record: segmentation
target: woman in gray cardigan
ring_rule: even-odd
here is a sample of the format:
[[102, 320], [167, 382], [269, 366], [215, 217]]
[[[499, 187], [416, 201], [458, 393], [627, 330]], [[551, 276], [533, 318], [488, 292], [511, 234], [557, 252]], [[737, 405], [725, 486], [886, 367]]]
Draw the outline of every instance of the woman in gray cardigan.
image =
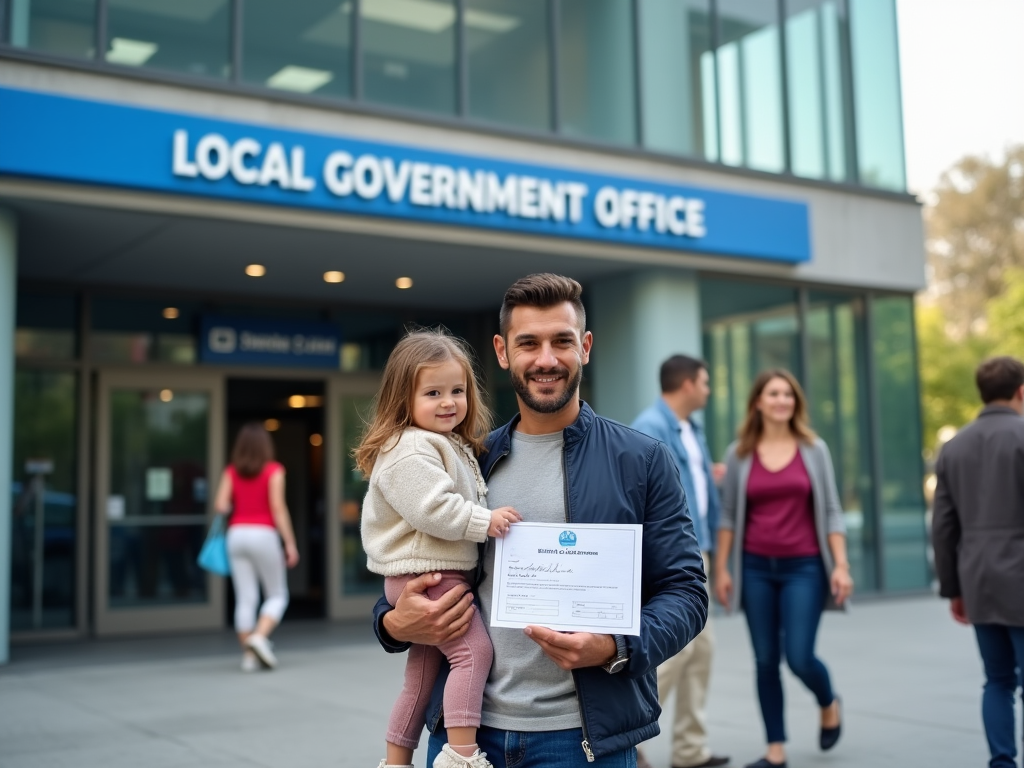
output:
[[824, 608], [841, 608], [853, 589], [846, 552], [845, 525], [828, 448], [808, 426], [804, 394], [794, 376], [785, 369], [762, 372], [752, 386], [746, 416], [737, 440], [727, 451], [714, 579], [716, 598], [729, 609], [735, 600], [746, 615], [756, 661], [758, 694], [768, 742], [766, 755], [746, 768], [777, 768], [786, 765], [783, 697], [780, 668], [783, 651], [791, 671], [813, 692], [821, 709], [820, 749], [828, 750], [838, 741], [841, 728], [839, 699], [833, 693], [828, 670], [814, 653], [816, 634]]

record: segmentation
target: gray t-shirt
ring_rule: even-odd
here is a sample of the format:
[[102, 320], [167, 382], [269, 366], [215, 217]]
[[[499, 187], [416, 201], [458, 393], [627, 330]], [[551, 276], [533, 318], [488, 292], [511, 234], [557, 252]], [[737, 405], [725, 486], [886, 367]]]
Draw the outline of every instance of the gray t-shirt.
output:
[[[478, 590], [483, 621], [488, 627], [494, 649], [494, 659], [483, 697], [482, 725], [513, 731], [549, 731], [581, 727], [581, 717], [571, 672], [560, 669], [522, 629], [494, 628], [489, 626], [493, 585], [494, 541], [488, 538], [484, 559], [484, 578]], [[488, 505], [491, 509], [512, 505], [526, 521], [563, 523], [566, 519], [565, 486], [563, 467], [563, 438], [561, 432], [545, 435], [527, 435], [513, 432], [511, 454], [497, 462], [488, 482]]]

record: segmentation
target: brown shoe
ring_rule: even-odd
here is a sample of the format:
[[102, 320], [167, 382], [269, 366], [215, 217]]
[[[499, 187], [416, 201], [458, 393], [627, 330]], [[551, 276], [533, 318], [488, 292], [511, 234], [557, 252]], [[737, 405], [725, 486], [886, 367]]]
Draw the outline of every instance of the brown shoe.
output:
[[646, 758], [641, 750], [637, 747], [637, 768], [653, 768], [649, 762]]

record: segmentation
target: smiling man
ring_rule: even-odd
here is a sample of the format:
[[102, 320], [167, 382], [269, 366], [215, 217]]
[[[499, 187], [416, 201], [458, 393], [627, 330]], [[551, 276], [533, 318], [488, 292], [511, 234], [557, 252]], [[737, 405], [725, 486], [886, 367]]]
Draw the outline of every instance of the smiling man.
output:
[[[514, 505], [526, 522], [642, 524], [643, 532], [641, 631], [639, 637], [557, 632], [535, 625], [524, 630], [491, 628], [494, 659], [485, 691], [478, 743], [487, 756], [471, 766], [567, 768], [590, 765], [623, 768], [636, 765], [635, 745], [659, 733], [656, 669], [700, 633], [706, 621], [708, 604], [701, 556], [674, 462], [663, 444], [597, 414], [579, 398], [579, 385], [593, 345], [577, 281], [554, 274], [533, 274], [518, 281], [506, 291], [494, 346], [499, 365], [509, 372], [520, 414], [490, 435], [481, 463], [489, 488], [490, 506]], [[457, 588], [433, 602], [423, 593], [441, 577], [426, 573], [411, 582], [393, 607], [382, 599], [375, 608], [375, 630], [386, 651], [404, 651], [411, 642], [435, 645], [465, 633], [473, 609], [472, 597]], [[445, 675], [440, 676], [427, 717], [430, 739], [428, 766], [446, 741], [440, 705]], [[485, 625], [490, 621], [494, 544], [489, 540], [481, 557], [482, 573], [476, 591]]]

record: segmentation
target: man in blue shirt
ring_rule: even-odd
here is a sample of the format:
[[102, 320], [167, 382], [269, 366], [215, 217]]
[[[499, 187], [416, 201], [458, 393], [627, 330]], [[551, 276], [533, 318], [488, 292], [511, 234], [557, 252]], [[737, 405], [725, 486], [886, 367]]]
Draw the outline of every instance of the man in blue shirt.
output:
[[[722, 468], [713, 464], [701, 426], [692, 419], [692, 414], [704, 408], [710, 395], [709, 378], [706, 364], [702, 360], [675, 354], [663, 363], [660, 370], [662, 396], [639, 415], [631, 426], [641, 432], [664, 442], [675, 459], [707, 572], [717, 533], [719, 506], [715, 473]], [[709, 621], [702, 632], [681, 651], [658, 667], [658, 691], [662, 706], [674, 688], [676, 692], [675, 720], [673, 728], [672, 768], [698, 768], [727, 765], [729, 758], [713, 755], [708, 746], [704, 711], [711, 669], [713, 636]], [[637, 761], [642, 767], [645, 761], [641, 755]]]

